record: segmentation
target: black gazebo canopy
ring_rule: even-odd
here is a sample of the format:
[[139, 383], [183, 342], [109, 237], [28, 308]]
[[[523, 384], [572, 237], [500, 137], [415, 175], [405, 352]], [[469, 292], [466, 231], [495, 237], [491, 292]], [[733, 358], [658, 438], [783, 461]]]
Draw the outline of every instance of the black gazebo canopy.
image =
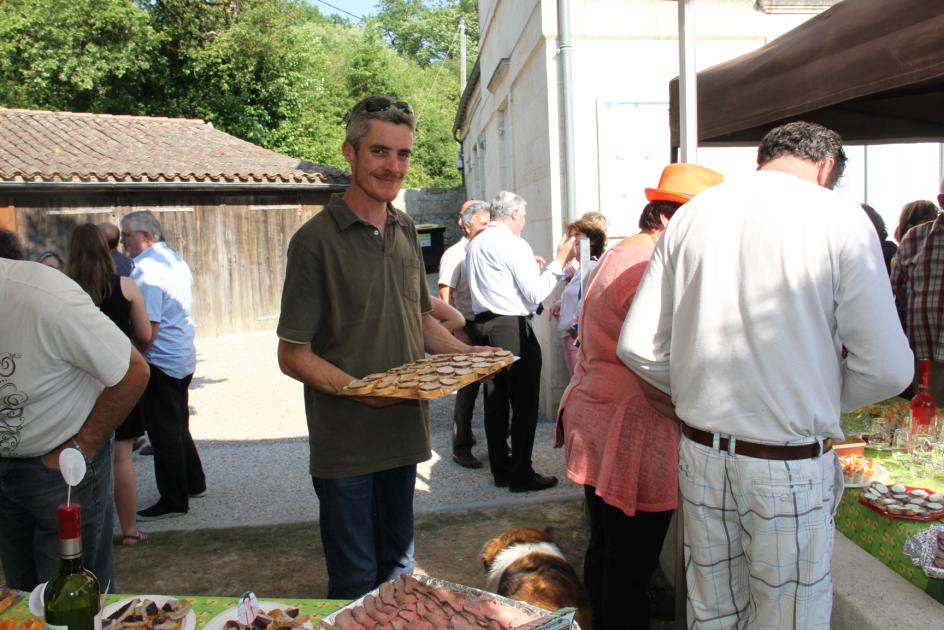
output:
[[[698, 137], [700, 146], [715, 146], [756, 144], [769, 129], [792, 120], [814, 121], [838, 131], [846, 143], [872, 143], [944, 141], [944, 0], [844, 0], [757, 50], [698, 73]], [[672, 147], [679, 147], [678, 77], [670, 83], [670, 120]]]

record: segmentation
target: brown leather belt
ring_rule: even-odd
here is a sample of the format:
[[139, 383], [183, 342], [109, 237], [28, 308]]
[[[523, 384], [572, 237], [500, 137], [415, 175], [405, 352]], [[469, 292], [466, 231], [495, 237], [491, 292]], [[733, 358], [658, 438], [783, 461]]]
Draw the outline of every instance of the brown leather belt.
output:
[[[775, 460], [794, 460], [815, 458], [831, 450], [833, 445], [833, 438], [827, 438], [822, 442], [822, 452], [818, 443], [814, 443], [798, 445], [782, 445], [764, 444], [740, 440], [736, 440], [734, 450], [736, 454], [762, 459]], [[687, 425], [682, 423], [682, 433], [689, 439], [702, 445], [713, 446], [714, 442], [714, 434]], [[718, 450], [727, 451], [729, 447], [729, 439], [722, 436], [719, 440]]]

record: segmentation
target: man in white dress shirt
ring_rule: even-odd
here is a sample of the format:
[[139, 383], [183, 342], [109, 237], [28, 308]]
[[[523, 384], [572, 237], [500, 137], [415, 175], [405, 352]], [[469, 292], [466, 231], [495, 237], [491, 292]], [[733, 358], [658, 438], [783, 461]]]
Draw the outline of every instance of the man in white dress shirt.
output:
[[[460, 210], [458, 223], [463, 233], [461, 240], [447, 249], [441, 258], [438, 283], [440, 299], [455, 307], [463, 316], [466, 321], [463, 329], [455, 331], [457, 337], [469, 344], [474, 336], [472, 328], [473, 313], [465, 263], [468, 243], [489, 224], [490, 218], [489, 204], [483, 201], [472, 199], [463, 203]], [[454, 411], [453, 440], [453, 461], [463, 467], [475, 469], [483, 467], [481, 461], [472, 454], [472, 447], [475, 442], [471, 427], [475, 401], [480, 388], [478, 381], [457, 390]]]
[[644, 380], [671, 396], [682, 425], [679, 484], [684, 510], [685, 562], [688, 585], [689, 628], [829, 628], [832, 599], [830, 566], [835, 512], [843, 491], [842, 472], [831, 442], [844, 438], [839, 423], [840, 410], [850, 410], [897, 394], [911, 381], [912, 357], [895, 311], [881, 249], [872, 226], [858, 204], [831, 191], [847, 161], [837, 134], [817, 124], [792, 122], [768, 132], [758, 148], [758, 170], [750, 176], [717, 185], [694, 198], [676, 213], [657, 245], [624, 324], [617, 349], [619, 357]]
[[[563, 276], [563, 266], [573, 257], [574, 239], [566, 234], [558, 245], [555, 259], [542, 271], [536, 263], [532, 248], [520, 235], [526, 223], [526, 200], [514, 193], [502, 190], [493, 200], [490, 207], [491, 223], [469, 244], [466, 262], [474, 319], [473, 327], [480, 344], [502, 347], [521, 358], [485, 384], [485, 426], [490, 466], [496, 487], [508, 486], [513, 493], [547, 489], [557, 484], [557, 477], [540, 475], [533, 470], [531, 457], [537, 420], [542, 354], [530, 321], [542, 301], [551, 293]], [[511, 406], [511, 461], [507, 459], [506, 440]]]

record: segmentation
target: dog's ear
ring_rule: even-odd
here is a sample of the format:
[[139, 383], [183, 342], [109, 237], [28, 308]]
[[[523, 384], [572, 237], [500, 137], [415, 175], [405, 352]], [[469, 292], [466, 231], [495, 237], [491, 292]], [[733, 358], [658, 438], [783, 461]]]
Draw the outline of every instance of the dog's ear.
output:
[[495, 558], [506, 545], [506, 544], [502, 537], [495, 537], [486, 542], [482, 549], [481, 558], [486, 572], [490, 570], [491, 565]]
[[544, 530], [544, 534], [548, 542], [553, 542], [554, 538], [553, 537], [553, 528], [551, 527], [546, 527]]

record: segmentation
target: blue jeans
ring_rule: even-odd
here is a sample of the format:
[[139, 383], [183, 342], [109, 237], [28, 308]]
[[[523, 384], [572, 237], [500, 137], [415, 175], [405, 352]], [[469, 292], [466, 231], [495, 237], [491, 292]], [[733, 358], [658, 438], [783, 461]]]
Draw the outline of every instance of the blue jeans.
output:
[[412, 574], [414, 563], [413, 499], [417, 467], [413, 465], [358, 476], [333, 479], [311, 477], [320, 503], [320, 531], [325, 555], [328, 578], [328, 599], [355, 599], [372, 590], [380, 584], [401, 574]]
[[[47, 468], [39, 457], [26, 458], [0, 458], [0, 558], [7, 583], [12, 588], [30, 590], [58, 575], [60, 564], [58, 542], [57, 506], [66, 502], [67, 488], [60, 473]], [[93, 457], [82, 482], [72, 490], [71, 501], [81, 505], [83, 558], [85, 566], [95, 574], [103, 591], [115, 592], [112, 557], [113, 493], [111, 444], [110, 440], [100, 447]]]

